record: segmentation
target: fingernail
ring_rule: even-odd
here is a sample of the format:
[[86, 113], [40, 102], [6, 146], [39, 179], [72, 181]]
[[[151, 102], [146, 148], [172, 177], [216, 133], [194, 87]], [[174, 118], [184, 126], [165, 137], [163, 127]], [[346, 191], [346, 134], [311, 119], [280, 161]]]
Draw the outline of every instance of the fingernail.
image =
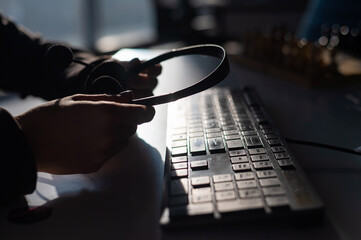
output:
[[127, 95], [131, 95], [129, 94], [133, 95], [133, 91], [131, 90], [128, 90], [124, 91], [118, 94], [120, 96]]

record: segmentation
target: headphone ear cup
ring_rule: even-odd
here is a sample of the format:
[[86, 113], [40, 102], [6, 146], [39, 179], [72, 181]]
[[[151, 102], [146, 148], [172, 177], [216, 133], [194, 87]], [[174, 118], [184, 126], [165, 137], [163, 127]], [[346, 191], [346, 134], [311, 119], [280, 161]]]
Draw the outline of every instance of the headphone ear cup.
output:
[[118, 94], [123, 91], [126, 87], [125, 82], [126, 77], [127, 79], [127, 74], [125, 68], [119, 63], [112, 59], [100, 63], [93, 68], [87, 78], [85, 86], [85, 92], [92, 94], [100, 94], [104, 93], [109, 94]]
[[121, 84], [117, 80], [110, 76], [100, 76], [93, 81], [88, 85], [87, 90], [86, 92], [90, 94], [109, 94], [113, 95], [118, 94], [123, 91], [123, 88]]
[[91, 83], [93, 80], [103, 76], [108, 76], [113, 78], [117, 80], [123, 87], [127, 87], [126, 84], [127, 73], [124, 67], [118, 62], [115, 60], [112, 59], [104, 61], [95, 67], [94, 68], [90, 74], [89, 79]]

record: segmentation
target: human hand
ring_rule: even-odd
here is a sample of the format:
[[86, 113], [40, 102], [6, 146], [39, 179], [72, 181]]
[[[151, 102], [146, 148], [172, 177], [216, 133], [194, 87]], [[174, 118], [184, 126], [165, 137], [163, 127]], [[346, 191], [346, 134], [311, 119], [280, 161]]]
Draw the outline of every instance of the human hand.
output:
[[[162, 70], [162, 66], [159, 64], [157, 64], [152, 67], [148, 68], [137, 74], [131, 75], [127, 77], [126, 81], [127, 89], [131, 90], [134, 92], [135, 98], [139, 98], [153, 95], [153, 91], [156, 86], [157, 86], [158, 82], [157, 77], [161, 74]], [[138, 58], [135, 58], [131, 60], [127, 62], [127, 61], [120, 62], [127, 71], [136, 66], [142, 63]]]
[[63, 174], [88, 173], [96, 171], [109, 159], [124, 148], [128, 143], [129, 138], [136, 132], [137, 125], [151, 121], [155, 113], [155, 108], [141, 105], [127, 104], [132, 100], [133, 96], [129, 91], [116, 96], [112, 95], [85, 95], [79, 94], [48, 102], [25, 113], [16, 117], [28, 140], [36, 159], [38, 171], [42, 171], [54, 174]]

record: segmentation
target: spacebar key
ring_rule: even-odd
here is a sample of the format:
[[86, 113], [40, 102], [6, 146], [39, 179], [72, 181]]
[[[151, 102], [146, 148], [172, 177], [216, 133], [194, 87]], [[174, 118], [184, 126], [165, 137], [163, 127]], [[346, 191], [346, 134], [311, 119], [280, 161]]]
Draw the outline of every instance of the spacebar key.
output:
[[190, 138], [190, 151], [192, 155], [203, 154], [205, 154], [206, 151], [204, 139], [203, 137], [198, 137], [200, 138]]

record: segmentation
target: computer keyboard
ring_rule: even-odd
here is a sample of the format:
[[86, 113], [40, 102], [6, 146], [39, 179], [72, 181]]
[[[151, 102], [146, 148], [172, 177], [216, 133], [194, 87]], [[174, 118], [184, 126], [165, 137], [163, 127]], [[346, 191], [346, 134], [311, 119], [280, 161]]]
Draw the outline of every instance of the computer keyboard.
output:
[[299, 220], [303, 219], [307, 221], [322, 217], [323, 205], [306, 179], [298, 163], [292, 154], [284, 139], [265, 111], [255, 91], [250, 89], [212, 88], [199, 94], [169, 104], [168, 111], [167, 149], [164, 182], [163, 210], [160, 222], [163, 227], [182, 226], [189, 226], [197, 224], [275, 218]]

